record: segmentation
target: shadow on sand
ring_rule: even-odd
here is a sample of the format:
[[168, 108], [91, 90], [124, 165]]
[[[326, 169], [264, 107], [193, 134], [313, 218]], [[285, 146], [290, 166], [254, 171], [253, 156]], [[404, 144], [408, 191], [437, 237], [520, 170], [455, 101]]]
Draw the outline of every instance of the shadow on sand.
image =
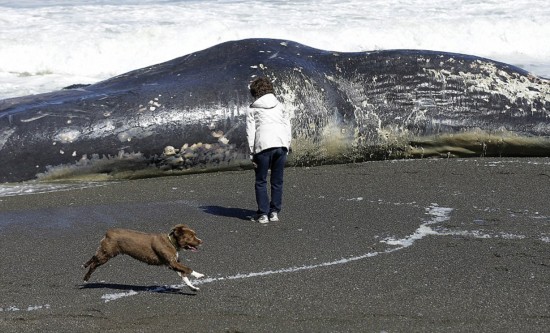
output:
[[218, 206], [201, 206], [200, 209], [209, 214], [220, 216], [245, 220], [249, 221], [256, 213], [255, 211], [247, 209], [237, 208], [230, 208]]
[[150, 286], [129, 285], [125, 284], [105, 283], [88, 283], [79, 285], [78, 286], [79, 289], [110, 289], [126, 291], [147, 292], [157, 293], [164, 294], [174, 294], [194, 296], [197, 294], [191, 291], [186, 291], [189, 289], [184, 286], [180, 289], [165, 285], [161, 286], [156, 285]]

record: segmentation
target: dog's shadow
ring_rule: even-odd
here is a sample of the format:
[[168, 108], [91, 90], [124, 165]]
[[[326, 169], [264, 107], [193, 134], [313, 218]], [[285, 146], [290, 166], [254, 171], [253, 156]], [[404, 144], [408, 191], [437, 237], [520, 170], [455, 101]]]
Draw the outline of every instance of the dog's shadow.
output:
[[183, 286], [182, 289], [169, 286], [165, 285], [161, 286], [156, 285], [150, 286], [129, 285], [125, 284], [105, 283], [86, 283], [78, 286], [79, 289], [110, 289], [128, 291], [142, 292], [146, 292], [164, 294], [172, 294], [194, 296], [196, 295], [196, 292], [190, 291], [186, 291], [187, 287]]
[[230, 208], [218, 206], [201, 206], [200, 209], [209, 214], [226, 217], [231, 218], [235, 218], [243, 220], [250, 220], [254, 216], [256, 212], [252, 210], [239, 208]]

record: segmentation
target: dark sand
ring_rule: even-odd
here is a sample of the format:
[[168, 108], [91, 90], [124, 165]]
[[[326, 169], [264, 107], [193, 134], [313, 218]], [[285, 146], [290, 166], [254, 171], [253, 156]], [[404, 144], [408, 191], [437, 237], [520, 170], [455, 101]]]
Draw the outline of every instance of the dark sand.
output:
[[[414, 332], [548, 332], [550, 328], [550, 159], [497, 159], [481, 158], [369, 162], [361, 164], [287, 169], [282, 222], [260, 225], [245, 220], [254, 208], [252, 170], [126, 181], [99, 187], [41, 194], [0, 198], [0, 288], [0, 332]], [[85, 271], [79, 266], [92, 256], [106, 228], [117, 226], [152, 232], [167, 232], [175, 223], [190, 224], [205, 242], [199, 253], [180, 252], [183, 263], [208, 276], [198, 293], [169, 287], [182, 284], [177, 274], [165, 268], [148, 266], [123, 255], [96, 270], [88, 285], [81, 282]], [[392, 245], [381, 241], [390, 238], [408, 240], [412, 246]]]

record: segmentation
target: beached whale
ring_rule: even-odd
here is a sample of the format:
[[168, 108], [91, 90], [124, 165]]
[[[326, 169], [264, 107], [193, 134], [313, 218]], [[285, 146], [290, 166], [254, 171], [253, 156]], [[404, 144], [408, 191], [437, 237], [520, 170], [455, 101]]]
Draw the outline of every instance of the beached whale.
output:
[[395, 50], [349, 53], [320, 50], [290, 41], [267, 39], [249, 39], [228, 42], [163, 63], [140, 69], [95, 84], [43, 94], [0, 100], [0, 182], [12, 182], [40, 178], [47, 179], [104, 175], [108, 178], [142, 177], [249, 165], [246, 147], [244, 117], [247, 106], [252, 102], [248, 89], [249, 82], [256, 76], [264, 75], [274, 80], [276, 93], [293, 117], [293, 152], [289, 162], [299, 165], [356, 161], [371, 159], [440, 155], [447, 156], [550, 156], [550, 82], [513, 66], [469, 55], [419, 50]]

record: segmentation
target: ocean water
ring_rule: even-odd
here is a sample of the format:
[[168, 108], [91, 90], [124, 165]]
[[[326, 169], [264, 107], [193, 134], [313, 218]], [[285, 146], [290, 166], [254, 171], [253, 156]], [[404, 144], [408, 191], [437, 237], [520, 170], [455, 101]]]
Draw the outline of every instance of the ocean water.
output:
[[516, 65], [540, 76], [550, 77], [550, 7], [545, 0], [434, 0], [430, 1], [412, 0], [271, 0], [267, 1], [221, 0], [154, 0], [146, 1], [124, 0], [0, 0], [0, 99], [56, 90], [72, 84], [97, 82], [125, 72], [165, 61], [227, 41], [249, 38], [276, 38], [293, 40], [313, 47], [335, 51], [364, 51], [388, 49], [425, 49], [470, 54]]

